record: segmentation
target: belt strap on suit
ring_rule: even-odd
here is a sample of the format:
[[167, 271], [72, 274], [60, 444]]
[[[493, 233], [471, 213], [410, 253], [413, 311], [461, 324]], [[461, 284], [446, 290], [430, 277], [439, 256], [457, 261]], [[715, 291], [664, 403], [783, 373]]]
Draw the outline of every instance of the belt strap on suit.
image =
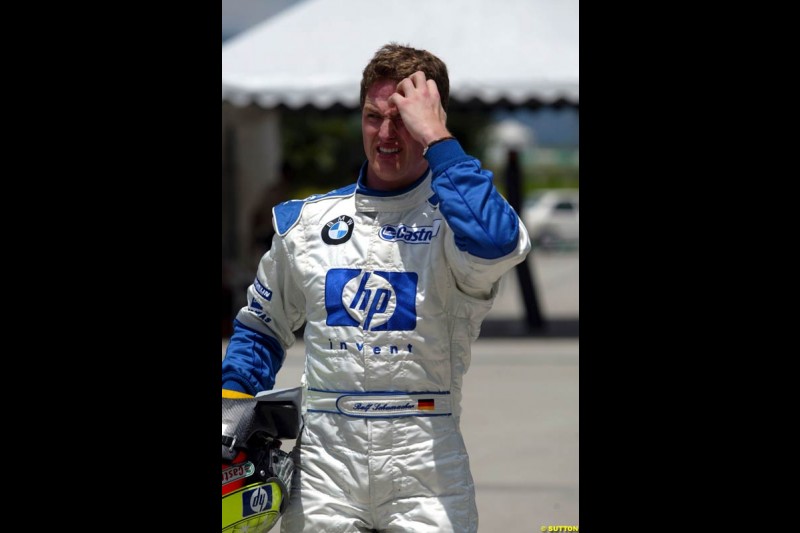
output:
[[415, 416], [446, 416], [452, 414], [450, 392], [411, 392], [377, 391], [361, 392], [331, 391], [309, 388], [306, 392], [306, 411], [311, 412], [326, 412], [355, 417], [384, 418]]

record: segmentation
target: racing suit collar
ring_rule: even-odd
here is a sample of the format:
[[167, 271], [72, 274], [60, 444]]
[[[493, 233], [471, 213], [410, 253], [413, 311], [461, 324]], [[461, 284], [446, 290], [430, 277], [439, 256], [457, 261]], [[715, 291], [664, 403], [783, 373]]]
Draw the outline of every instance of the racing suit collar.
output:
[[430, 168], [412, 184], [405, 188], [395, 191], [380, 191], [371, 189], [365, 185], [366, 168], [367, 162], [362, 165], [358, 178], [355, 199], [355, 204], [357, 212], [401, 212], [426, 200], [433, 194], [430, 183], [432, 173]]

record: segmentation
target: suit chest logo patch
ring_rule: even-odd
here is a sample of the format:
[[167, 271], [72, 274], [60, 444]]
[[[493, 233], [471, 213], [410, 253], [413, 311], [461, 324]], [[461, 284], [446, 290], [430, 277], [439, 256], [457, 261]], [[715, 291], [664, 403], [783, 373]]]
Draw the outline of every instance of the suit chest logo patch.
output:
[[436, 219], [431, 226], [407, 226], [406, 224], [392, 225], [384, 225], [379, 232], [379, 236], [382, 240], [390, 242], [400, 242], [410, 244], [430, 244], [434, 238], [438, 235], [441, 224], [441, 219]]
[[341, 244], [349, 240], [352, 235], [354, 227], [354, 220], [350, 217], [346, 215], [342, 215], [326, 223], [322, 230], [321, 235], [324, 242], [329, 245], [334, 245]]
[[417, 320], [416, 307], [416, 297], [418, 286], [418, 274], [408, 272], [366, 271], [359, 269], [332, 268], [327, 273], [325, 283], [325, 305], [327, 313], [326, 325], [331, 326], [362, 327], [364, 331], [410, 331], [415, 329]]

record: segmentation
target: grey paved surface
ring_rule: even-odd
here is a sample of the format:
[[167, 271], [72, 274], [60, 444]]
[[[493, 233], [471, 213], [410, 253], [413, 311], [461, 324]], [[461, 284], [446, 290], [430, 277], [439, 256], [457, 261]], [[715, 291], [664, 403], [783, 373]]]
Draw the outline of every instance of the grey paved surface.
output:
[[[475, 483], [481, 533], [534, 533], [549, 525], [579, 526], [579, 342], [577, 335], [557, 336], [520, 336], [512, 338], [488, 335], [480, 337], [473, 347], [472, 364], [464, 379], [462, 427]], [[546, 319], [578, 321], [578, 253], [533, 253], [530, 263], [542, 312]], [[496, 304], [487, 319], [490, 325], [516, 321], [525, 315], [515, 276], [504, 279]], [[300, 339], [288, 352], [285, 364], [277, 376], [276, 388], [297, 386], [303, 369], [304, 345]], [[295, 441], [285, 441], [283, 448], [289, 450]], [[223, 355], [226, 343], [223, 339]]]
[[[535, 287], [540, 310], [544, 317], [550, 319], [577, 319], [579, 315], [579, 251], [563, 252], [547, 252], [534, 249], [529, 255], [527, 261]], [[517, 319], [524, 315], [524, 304], [519, 295], [520, 291], [516, 274], [512, 271], [502, 278], [499, 293], [492, 309], [485, 319], [489, 321], [499, 319]]]

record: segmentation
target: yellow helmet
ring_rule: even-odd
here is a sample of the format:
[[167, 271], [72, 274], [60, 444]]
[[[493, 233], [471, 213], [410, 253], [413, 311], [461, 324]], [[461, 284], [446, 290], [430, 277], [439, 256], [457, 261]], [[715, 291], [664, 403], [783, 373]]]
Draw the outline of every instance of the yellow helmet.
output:
[[272, 528], [288, 506], [294, 463], [290, 455], [280, 449], [280, 438], [296, 438], [299, 432], [301, 388], [264, 392], [254, 397], [223, 394], [222, 405], [222, 532], [227, 533], [265, 533]]

